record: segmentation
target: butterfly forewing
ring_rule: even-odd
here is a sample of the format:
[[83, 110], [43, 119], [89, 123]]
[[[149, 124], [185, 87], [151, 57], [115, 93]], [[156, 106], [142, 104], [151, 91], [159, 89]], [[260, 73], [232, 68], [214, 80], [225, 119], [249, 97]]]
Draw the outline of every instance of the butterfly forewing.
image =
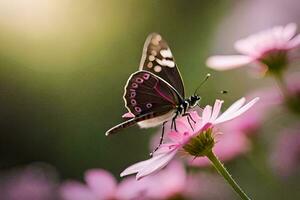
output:
[[144, 115], [151, 112], [155, 113], [159, 113], [163, 114], [169, 111], [174, 110], [181, 100], [181, 98], [172, 86], [165, 81], [150, 72], [144, 71], [138, 71], [130, 76], [127, 83], [125, 87], [124, 99], [127, 110], [136, 116]]
[[148, 71], [160, 77], [174, 87], [178, 92], [183, 99], [185, 96], [184, 91], [184, 87], [182, 79], [179, 71], [176, 64], [172, 53], [166, 41], [157, 33], [153, 33], [148, 36], [144, 45], [143, 53], [139, 69]]

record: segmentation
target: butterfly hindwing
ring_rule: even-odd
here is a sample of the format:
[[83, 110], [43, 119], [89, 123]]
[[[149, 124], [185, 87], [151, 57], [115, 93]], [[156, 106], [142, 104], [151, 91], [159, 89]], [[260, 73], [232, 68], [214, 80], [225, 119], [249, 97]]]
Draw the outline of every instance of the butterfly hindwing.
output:
[[114, 134], [115, 133], [122, 129], [132, 126], [138, 123], [149, 119], [153, 119], [154, 118], [165, 114], [167, 112], [163, 110], [159, 112], [151, 112], [144, 114], [138, 116], [127, 120], [113, 127], [106, 132], [106, 135]]
[[125, 89], [124, 97], [125, 105], [129, 112], [130, 112], [136, 116], [144, 115], [144, 114], [152, 112], [155, 113], [162, 113], [170, 111], [177, 108], [176, 107], [181, 100], [181, 98], [172, 86], [165, 81], [150, 72], [144, 71], [139, 71], [132, 74], [128, 80]]
[[145, 70], [151, 72], [156, 75], [160, 77], [174, 87], [178, 92], [183, 99], [185, 96], [184, 91], [184, 87], [182, 79], [179, 71], [176, 64], [172, 53], [166, 41], [157, 33], [153, 33], [148, 36], [144, 45], [143, 53], [142, 58], [140, 64], [139, 70]]

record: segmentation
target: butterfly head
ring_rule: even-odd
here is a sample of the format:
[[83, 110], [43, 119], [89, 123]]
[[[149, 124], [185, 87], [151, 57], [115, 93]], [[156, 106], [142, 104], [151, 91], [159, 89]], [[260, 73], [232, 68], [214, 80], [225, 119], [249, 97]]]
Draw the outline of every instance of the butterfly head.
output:
[[191, 108], [195, 107], [199, 102], [201, 99], [202, 98], [198, 95], [195, 94], [193, 95], [189, 98], [189, 104]]

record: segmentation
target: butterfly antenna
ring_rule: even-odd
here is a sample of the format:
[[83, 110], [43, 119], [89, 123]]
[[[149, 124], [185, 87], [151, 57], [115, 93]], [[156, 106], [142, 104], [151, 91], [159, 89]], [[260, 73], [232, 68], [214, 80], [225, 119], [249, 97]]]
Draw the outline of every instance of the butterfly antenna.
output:
[[204, 83], [208, 80], [211, 75], [212, 74], [208, 73], [205, 78], [196, 89], [194, 93], [194, 95], [196, 95], [198, 90], [199, 90]]

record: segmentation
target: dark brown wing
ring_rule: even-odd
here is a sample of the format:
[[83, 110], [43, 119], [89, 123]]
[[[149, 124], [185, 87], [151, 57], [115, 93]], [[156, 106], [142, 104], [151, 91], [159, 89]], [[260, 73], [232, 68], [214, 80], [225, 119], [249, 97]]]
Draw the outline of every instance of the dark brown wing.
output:
[[178, 92], [183, 99], [185, 96], [184, 87], [182, 79], [170, 49], [166, 41], [160, 35], [156, 33], [151, 33], [147, 38], [144, 45], [143, 53], [142, 58], [140, 64], [139, 70], [145, 70], [151, 72], [156, 75], [160, 77], [174, 87]]
[[159, 77], [147, 71], [139, 71], [132, 74], [129, 78], [125, 87], [124, 97], [125, 105], [129, 112], [137, 116], [143, 115], [149, 113], [164, 113], [173, 109], [176, 109], [176, 107], [182, 100], [180, 96], [172, 86], [165, 81]]

